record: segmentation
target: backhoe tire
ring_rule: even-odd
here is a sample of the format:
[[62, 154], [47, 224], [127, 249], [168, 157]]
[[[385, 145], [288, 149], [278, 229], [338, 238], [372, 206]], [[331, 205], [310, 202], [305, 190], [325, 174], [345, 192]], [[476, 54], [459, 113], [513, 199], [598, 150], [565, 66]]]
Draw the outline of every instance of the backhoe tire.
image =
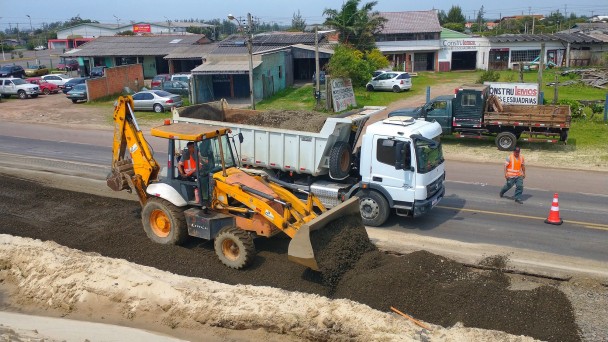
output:
[[248, 232], [235, 227], [224, 227], [215, 238], [214, 247], [216, 254], [222, 263], [227, 266], [234, 269], [242, 269], [250, 265], [254, 260], [256, 252], [253, 239]]
[[504, 151], [511, 151], [515, 149], [517, 141], [517, 137], [513, 133], [509, 132], [500, 132], [496, 137], [495, 141], [497, 146], [499, 150]]
[[349, 176], [351, 168], [351, 164], [352, 154], [350, 146], [347, 142], [336, 142], [332, 147], [329, 154], [329, 162], [330, 178], [338, 180], [344, 179]]
[[143, 207], [142, 212], [142, 221], [144, 230], [149, 238], [156, 243], [168, 245], [179, 245], [183, 243], [188, 236], [187, 226], [183, 210], [167, 201], [159, 198], [150, 198]]
[[356, 194], [359, 198], [360, 211], [364, 225], [369, 226], [378, 227], [385, 223], [390, 215], [391, 210], [388, 202], [384, 196], [376, 191], [370, 190], [363, 190]]
[[153, 107], [154, 112], [159, 113], [160, 113], [164, 112], [164, 108], [163, 106], [159, 104], [155, 104]]

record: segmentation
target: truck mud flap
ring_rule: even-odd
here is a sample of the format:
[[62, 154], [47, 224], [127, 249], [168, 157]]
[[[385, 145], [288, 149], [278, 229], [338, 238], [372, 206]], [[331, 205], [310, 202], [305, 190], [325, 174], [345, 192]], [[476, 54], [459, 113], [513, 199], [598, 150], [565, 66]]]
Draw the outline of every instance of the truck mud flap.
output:
[[355, 214], [359, 214], [359, 198], [354, 196], [331, 209], [325, 212], [307, 223], [303, 224], [293, 238], [288, 247], [288, 259], [293, 262], [303, 265], [318, 272], [319, 268], [312, 245], [310, 237], [310, 233], [315, 230], [322, 229], [331, 222], [342, 217]]

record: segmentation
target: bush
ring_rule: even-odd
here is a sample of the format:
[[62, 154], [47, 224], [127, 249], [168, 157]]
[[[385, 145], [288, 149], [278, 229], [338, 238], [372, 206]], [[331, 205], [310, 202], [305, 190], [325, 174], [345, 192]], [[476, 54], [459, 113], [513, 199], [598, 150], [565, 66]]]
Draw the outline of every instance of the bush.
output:
[[558, 103], [560, 105], [566, 105], [570, 106], [571, 110], [572, 118], [579, 118], [583, 117], [584, 111], [583, 113], [583, 108], [584, 108], [581, 104], [581, 103], [575, 100], [571, 100], [563, 99], [564, 100], [559, 100]]
[[476, 83], [481, 84], [485, 82], [495, 82], [499, 80], [500, 78], [500, 74], [498, 71], [489, 70], [485, 71], [484, 71], [476, 81]]

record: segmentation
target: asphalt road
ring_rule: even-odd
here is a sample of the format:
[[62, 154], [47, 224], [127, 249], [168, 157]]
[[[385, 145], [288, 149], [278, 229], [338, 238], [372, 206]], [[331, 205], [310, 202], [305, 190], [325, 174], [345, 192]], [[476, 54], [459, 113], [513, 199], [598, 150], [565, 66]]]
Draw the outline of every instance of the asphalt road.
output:
[[[388, 231], [427, 237], [446, 239], [475, 244], [479, 243], [551, 253], [608, 263], [608, 177], [605, 173], [528, 167], [524, 195], [524, 205], [519, 205], [509, 198], [513, 190], [504, 198], [499, 198], [498, 193], [504, 181], [502, 177], [502, 165], [498, 163], [467, 163], [450, 160], [446, 162], [447, 177], [445, 197], [430, 215], [414, 219], [394, 216], [381, 228]], [[0, 165], [17, 165], [22, 167], [104, 180], [110, 166], [112, 131], [79, 130], [11, 123], [3, 123], [0, 127]], [[561, 227], [543, 223], [549, 213], [554, 193], [559, 193], [560, 217], [565, 220]], [[163, 140], [149, 137], [148, 140], [160, 158], [164, 158], [166, 147]], [[158, 160], [162, 165], [165, 160]]]

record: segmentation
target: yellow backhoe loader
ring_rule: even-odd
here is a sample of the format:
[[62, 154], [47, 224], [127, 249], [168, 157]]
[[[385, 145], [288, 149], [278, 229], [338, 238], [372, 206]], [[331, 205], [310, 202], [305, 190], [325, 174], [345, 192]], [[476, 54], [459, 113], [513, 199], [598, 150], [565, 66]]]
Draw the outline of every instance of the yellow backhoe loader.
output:
[[[114, 132], [112, 170], [107, 179], [108, 186], [115, 191], [128, 190], [136, 193], [142, 206], [142, 222], [146, 233], [153, 241], [163, 244], [181, 244], [188, 235], [214, 241], [215, 252], [223, 264], [235, 269], [247, 267], [255, 258], [255, 249], [253, 241], [254, 237], [271, 237], [282, 232], [292, 238], [288, 250], [288, 259], [318, 271], [318, 265], [311, 242], [310, 233], [325, 226], [338, 217], [359, 213], [359, 200], [355, 197], [328, 211], [315, 195], [266, 176], [254, 170], [240, 169], [237, 164], [233, 147], [235, 138], [242, 140], [242, 135], [231, 136], [228, 128], [187, 123], [173, 123], [167, 119], [163, 125], [152, 128], [151, 135], [168, 139], [168, 156], [167, 167], [162, 172], [136, 121], [133, 111], [133, 101], [130, 95], [117, 99], [114, 111]], [[194, 162], [196, 169], [192, 176], [185, 178], [178, 173], [179, 148], [189, 142], [194, 142], [194, 152], [182, 157]]]

